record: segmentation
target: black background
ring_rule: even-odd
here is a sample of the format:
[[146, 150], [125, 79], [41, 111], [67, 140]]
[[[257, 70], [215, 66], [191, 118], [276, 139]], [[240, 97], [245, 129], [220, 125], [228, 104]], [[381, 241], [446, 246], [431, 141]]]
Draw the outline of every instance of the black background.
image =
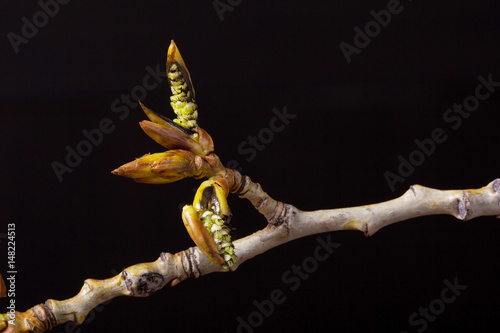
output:
[[[388, 200], [400, 195], [414, 183], [444, 189], [483, 187], [498, 176], [498, 116], [500, 92], [495, 92], [455, 130], [442, 119], [447, 109], [474, 93], [480, 75], [499, 81], [499, 5], [489, 1], [470, 2], [460, 1], [402, 1], [402, 9], [348, 64], [339, 46], [342, 41], [353, 45], [356, 25], [361, 28], [374, 19], [369, 11], [387, 9], [387, 1], [323, 2], [243, 1], [220, 18], [211, 1], [105, 1], [70, 1], [15, 53], [7, 36], [10, 32], [20, 35], [25, 16], [30, 22], [41, 7], [35, 2], [5, 1], [2, 5], [0, 21], [2, 38], [1, 97], [2, 220], [0, 233], [5, 234], [7, 223], [16, 223], [16, 307], [22, 311], [49, 298], [64, 299], [77, 294], [85, 278], [107, 278], [129, 265], [155, 260], [161, 252], [175, 253], [193, 245], [180, 220], [179, 204], [191, 202], [198, 180], [188, 180], [161, 186], [139, 184], [110, 174], [111, 170], [147, 152], [159, 152], [163, 149], [144, 134], [137, 123], [146, 118], [137, 106], [122, 120], [110, 104], [142, 83], [146, 66], [163, 68], [169, 40], [175, 39], [189, 68], [197, 93], [201, 124], [214, 138], [216, 151], [223, 161], [235, 160], [247, 174], [275, 198], [305, 210], [354, 206]], [[285, 244], [245, 263], [235, 273], [210, 275], [163, 289], [149, 298], [118, 298], [100, 308], [79, 328], [59, 326], [52, 332], [237, 332], [238, 317], [246, 318], [256, 310], [253, 301], [267, 300], [272, 290], [281, 289], [286, 298], [254, 332], [417, 332], [408, 322], [409, 315], [440, 297], [446, 278], [469, 287], [426, 328], [426, 332], [493, 332], [500, 323], [498, 220], [489, 216], [463, 223], [448, 215], [413, 219], [385, 228], [369, 239], [357, 232], [336, 232], [329, 235], [340, 247], [292, 292], [281, 275], [314, 253], [318, 235]], [[448, 138], [392, 192], [383, 175], [387, 171], [397, 173], [399, 154], [406, 158], [416, 147], [414, 139], [424, 140], [437, 128], [442, 128]], [[60, 182], [51, 166], [54, 161], [65, 163], [66, 145], [75, 148], [84, 137], [82, 131], [96, 129], [103, 118], [110, 118], [115, 128]], [[237, 147], [251, 135], [257, 135], [284, 106], [296, 117], [251, 161]], [[265, 222], [246, 201], [230, 197], [237, 237], [243, 237], [265, 226]], [[144, 104], [173, 118], [166, 82], [145, 95]], [[6, 258], [7, 246], [4, 238], [0, 246]]]

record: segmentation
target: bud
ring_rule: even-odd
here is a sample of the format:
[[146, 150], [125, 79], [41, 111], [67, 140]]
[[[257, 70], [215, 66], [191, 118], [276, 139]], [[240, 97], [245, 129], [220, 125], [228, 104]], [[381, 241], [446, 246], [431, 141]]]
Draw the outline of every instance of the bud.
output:
[[171, 124], [166, 125], [158, 124], [148, 121], [141, 121], [140, 125], [146, 134], [159, 144], [168, 149], [183, 149], [188, 150], [198, 155], [205, 156], [208, 152], [204, 151], [198, 141], [194, 139], [192, 135], [187, 134], [176, 126]]
[[209, 134], [205, 130], [198, 126], [198, 141], [203, 151], [209, 153], [214, 151], [214, 145], [213, 140]]
[[144, 132], [159, 144], [168, 149], [185, 149], [202, 156], [206, 155], [213, 151], [214, 147], [212, 139], [208, 133], [202, 129], [198, 127], [198, 133], [189, 130], [175, 123], [171, 120], [156, 113], [139, 102], [143, 110], [151, 121], [143, 121], [139, 123]]
[[175, 90], [178, 82], [181, 82], [187, 86], [185, 88], [183, 85], [182, 90], [190, 100], [194, 102], [195, 93], [190, 74], [181, 55], [177, 46], [173, 40], [172, 40], [167, 53], [167, 58], [166, 69], [169, 80], [172, 90]]
[[213, 177], [203, 182], [196, 192], [193, 204], [197, 211], [210, 210], [220, 216], [231, 218], [232, 216], [229, 206], [227, 202], [227, 198], [229, 191], [229, 187], [225, 178], [217, 176], [218, 177]]
[[[196, 225], [204, 226], [211, 236], [212, 240], [208, 243], [204, 244], [205, 247], [210, 246], [212, 252], [214, 244], [217, 252], [224, 260], [223, 267], [228, 268], [234, 264], [237, 258], [234, 252], [234, 246], [231, 239], [230, 230], [228, 224], [232, 216], [230, 209], [227, 202], [227, 196], [229, 192], [228, 184], [225, 178], [219, 176], [215, 176], [203, 182], [198, 189], [193, 202], [193, 210], [197, 215], [196, 219], [192, 217], [196, 221]], [[188, 230], [195, 243], [199, 246], [198, 242], [201, 242], [201, 237], [198, 241], [194, 239], [192, 233]], [[204, 250], [200, 248], [210, 259], [211, 254], [207, 254]], [[189, 227], [193, 230], [194, 220]], [[185, 222], [186, 228], [188, 227]]]
[[192, 153], [184, 150], [172, 150], [161, 153], [147, 154], [112, 171], [113, 174], [130, 178], [142, 183], [159, 184], [170, 183], [187, 177], [191, 177], [195, 175], [197, 171], [194, 160], [196, 156]]
[[168, 50], [166, 68], [168, 81], [173, 95], [170, 97], [172, 107], [177, 116], [174, 122], [189, 130], [197, 131], [197, 118], [198, 114], [197, 109], [197, 105], [195, 101], [195, 93], [189, 72], [179, 51], [174, 41], [172, 40]]
[[195, 93], [189, 72], [179, 51], [174, 41], [172, 40], [167, 53], [166, 74], [171, 91], [173, 95], [170, 98], [171, 106], [178, 118], [171, 120], [162, 116], [149, 109], [139, 102], [142, 108], [152, 123], [146, 121], [139, 123], [148, 136], [160, 144], [168, 149], [186, 149], [198, 155], [205, 156], [214, 151], [213, 140], [207, 132], [198, 127], [197, 120], [198, 115], [197, 106], [195, 99]]

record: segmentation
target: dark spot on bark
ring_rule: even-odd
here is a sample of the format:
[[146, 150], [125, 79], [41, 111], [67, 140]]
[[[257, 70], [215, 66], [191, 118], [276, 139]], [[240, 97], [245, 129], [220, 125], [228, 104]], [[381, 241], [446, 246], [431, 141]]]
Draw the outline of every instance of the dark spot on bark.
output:
[[157, 273], [145, 273], [140, 276], [139, 279], [137, 286], [137, 293], [140, 295], [144, 294], [147, 295], [151, 294], [160, 289], [163, 283], [164, 279], [162, 275]]
[[160, 274], [152, 272], [153, 273], [145, 273], [139, 276], [138, 280], [134, 280], [133, 276], [128, 277], [131, 275], [124, 271], [125, 284], [127, 288], [131, 293], [131, 295], [138, 296], [148, 296], [161, 288], [163, 284], [164, 280], [163, 276]]

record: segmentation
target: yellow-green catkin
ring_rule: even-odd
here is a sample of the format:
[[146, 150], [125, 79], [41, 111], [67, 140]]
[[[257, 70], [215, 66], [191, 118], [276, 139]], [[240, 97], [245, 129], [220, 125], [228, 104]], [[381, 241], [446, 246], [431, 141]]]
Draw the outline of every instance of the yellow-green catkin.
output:
[[193, 92], [190, 89], [179, 67], [175, 62], [170, 67], [167, 75], [170, 83], [172, 94], [173, 94], [170, 98], [172, 107], [177, 116], [174, 122], [192, 131], [196, 132], [197, 128], [197, 115], [198, 117], [197, 105], [194, 100]]
[[234, 252], [234, 246], [231, 239], [230, 230], [223, 218], [209, 210], [205, 210], [200, 213], [200, 218], [203, 223], [205, 227], [212, 235], [218, 247], [219, 253], [226, 263], [223, 267], [228, 268], [232, 266], [237, 259], [237, 257]]

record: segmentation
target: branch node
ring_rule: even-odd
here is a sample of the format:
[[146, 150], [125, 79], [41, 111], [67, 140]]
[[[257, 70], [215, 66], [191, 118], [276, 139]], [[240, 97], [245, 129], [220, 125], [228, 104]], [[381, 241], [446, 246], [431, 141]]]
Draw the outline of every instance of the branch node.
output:
[[471, 207], [470, 201], [468, 197], [468, 193], [466, 191], [462, 191], [462, 195], [460, 199], [458, 199], [458, 203], [457, 207], [458, 211], [458, 218], [462, 220], [465, 220], [470, 214], [470, 205]]
[[416, 188], [416, 185], [411, 185], [410, 188], [416, 198], [417, 195], [416, 190], [415, 186]]
[[[271, 217], [269, 218], [268, 223], [274, 226], [279, 226], [288, 221], [288, 219], [292, 217], [288, 215], [291, 214], [296, 215], [296, 211], [292, 210], [290, 205], [282, 203], [283, 202], [278, 201], [273, 212]], [[288, 230], [288, 226], [284, 226], [287, 228]]]
[[237, 177], [240, 179], [238, 179], [235, 177], [238, 181], [239, 188], [238, 186], [233, 193], [237, 194], [238, 196], [243, 197], [248, 193], [250, 189], [250, 185], [252, 182], [249, 176], [247, 176], [239, 175], [242, 177]]
[[[200, 265], [200, 261], [197, 253], [194, 247], [188, 249], [181, 252], [181, 259], [184, 271], [186, 275], [185, 278], [197, 278], [201, 276]], [[183, 280], [181, 276], [179, 282]]]
[[495, 193], [499, 193], [500, 191], [500, 179], [496, 178], [498, 179], [495, 179], [492, 183], [492, 188]]

